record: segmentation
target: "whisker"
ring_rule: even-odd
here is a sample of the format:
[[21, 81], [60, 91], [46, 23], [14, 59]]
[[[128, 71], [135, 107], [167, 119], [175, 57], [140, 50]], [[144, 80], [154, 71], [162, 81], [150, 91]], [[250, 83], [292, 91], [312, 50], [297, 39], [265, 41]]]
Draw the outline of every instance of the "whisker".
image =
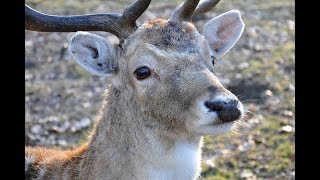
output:
[[247, 100], [242, 100], [242, 102], [245, 102], [243, 103], [248, 102], [252, 101], [253, 103], [253, 101], [256, 102], [259, 100], [262, 100], [260, 99], [245, 99]]
[[[255, 114], [255, 113], [252, 112], [247, 110], [244, 110], [245, 113]], [[247, 114], [245, 114], [245, 115], [246, 115]]]

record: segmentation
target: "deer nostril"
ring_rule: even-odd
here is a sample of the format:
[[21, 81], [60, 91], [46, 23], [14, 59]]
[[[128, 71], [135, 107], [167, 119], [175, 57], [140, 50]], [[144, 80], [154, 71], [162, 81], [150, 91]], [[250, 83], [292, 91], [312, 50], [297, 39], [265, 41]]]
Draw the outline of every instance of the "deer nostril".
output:
[[205, 104], [206, 107], [213, 111], [220, 111], [224, 109], [226, 103], [222, 101], [217, 101], [209, 102], [211, 101], [206, 101]]
[[241, 111], [236, 107], [229, 107], [225, 109], [224, 110], [219, 112], [218, 115], [219, 119], [223, 122], [231, 122], [236, 120], [240, 118], [241, 116]]
[[205, 102], [205, 106], [211, 110], [209, 111], [215, 111], [218, 115], [219, 119], [223, 122], [229, 122], [237, 120], [241, 115], [241, 112], [238, 106], [239, 101], [237, 100], [232, 100], [228, 102], [222, 101], [212, 101], [214, 102], [207, 101]]

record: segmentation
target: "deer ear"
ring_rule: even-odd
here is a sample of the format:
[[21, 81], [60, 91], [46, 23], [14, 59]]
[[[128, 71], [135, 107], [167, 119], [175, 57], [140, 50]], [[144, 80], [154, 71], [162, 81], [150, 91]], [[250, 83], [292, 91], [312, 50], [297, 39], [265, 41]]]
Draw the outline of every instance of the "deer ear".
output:
[[72, 55], [75, 60], [85, 69], [91, 73], [95, 75], [102, 76], [108, 76], [117, 71], [118, 67], [116, 60], [116, 54], [114, 49], [109, 42], [105, 39], [99, 36], [90, 33], [84, 32], [78, 32], [71, 38], [71, 42], [69, 47], [69, 51]]
[[216, 17], [210, 20], [204, 25], [203, 32], [204, 37], [206, 38], [209, 43], [210, 47], [213, 52], [213, 55], [217, 58], [221, 57], [223, 55], [231, 49], [238, 40], [240, 37], [244, 29], [245, 24], [244, 23], [241, 18], [240, 12], [237, 10], [231, 10]]

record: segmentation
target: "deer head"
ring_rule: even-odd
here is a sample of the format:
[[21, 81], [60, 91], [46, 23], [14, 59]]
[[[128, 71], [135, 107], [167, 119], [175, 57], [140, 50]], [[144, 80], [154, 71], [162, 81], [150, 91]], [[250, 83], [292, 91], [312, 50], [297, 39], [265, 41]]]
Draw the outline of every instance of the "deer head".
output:
[[[112, 87], [120, 91], [125, 91], [133, 97], [133, 102], [146, 117], [151, 117], [164, 131], [197, 135], [215, 135], [227, 132], [232, 128], [233, 122], [242, 118], [243, 114], [243, 106], [236, 96], [226, 89], [219, 81], [213, 71], [214, 61], [230, 50], [240, 37], [244, 29], [244, 24], [238, 10], [232, 10], [222, 14], [210, 20], [205, 24], [201, 34], [191, 22], [191, 16], [210, 11], [219, 1], [206, 1], [197, 6], [200, 0], [188, 0], [174, 12], [170, 20], [160, 19], [148, 21], [138, 27], [135, 22], [150, 4], [151, 0], [138, 0], [126, 8], [122, 14], [96, 14], [76, 16], [54, 16], [40, 13], [26, 6], [25, 11], [26, 29], [38, 31], [78, 32], [72, 37], [69, 50], [76, 61], [85, 69], [95, 75], [104, 76], [110, 80]], [[120, 44], [112, 45], [104, 38], [90, 33], [80, 31], [106, 31], [118, 36]]]

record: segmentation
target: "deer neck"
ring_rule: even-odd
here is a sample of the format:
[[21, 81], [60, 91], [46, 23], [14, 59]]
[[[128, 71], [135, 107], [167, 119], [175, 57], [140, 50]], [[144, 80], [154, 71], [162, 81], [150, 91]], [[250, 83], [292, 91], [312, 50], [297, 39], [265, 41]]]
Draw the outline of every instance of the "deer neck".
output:
[[199, 171], [201, 151], [201, 145], [202, 141], [201, 137], [194, 137], [183, 134], [177, 135], [171, 133], [164, 130], [165, 128], [155, 120], [143, 113], [135, 102], [133, 94], [128, 91], [121, 91], [111, 87], [105, 94], [105, 99], [90, 139], [87, 154], [88, 163], [97, 162], [101, 162], [97, 168], [101, 168], [105, 170], [96, 172], [105, 172], [113, 167], [112, 175], [116, 171], [123, 172], [124, 168], [133, 174], [139, 175], [138, 179], [147, 179], [153, 177], [159, 177], [157, 179], [164, 179], [178, 177], [186, 177], [186, 179], [191, 179], [197, 175]]

